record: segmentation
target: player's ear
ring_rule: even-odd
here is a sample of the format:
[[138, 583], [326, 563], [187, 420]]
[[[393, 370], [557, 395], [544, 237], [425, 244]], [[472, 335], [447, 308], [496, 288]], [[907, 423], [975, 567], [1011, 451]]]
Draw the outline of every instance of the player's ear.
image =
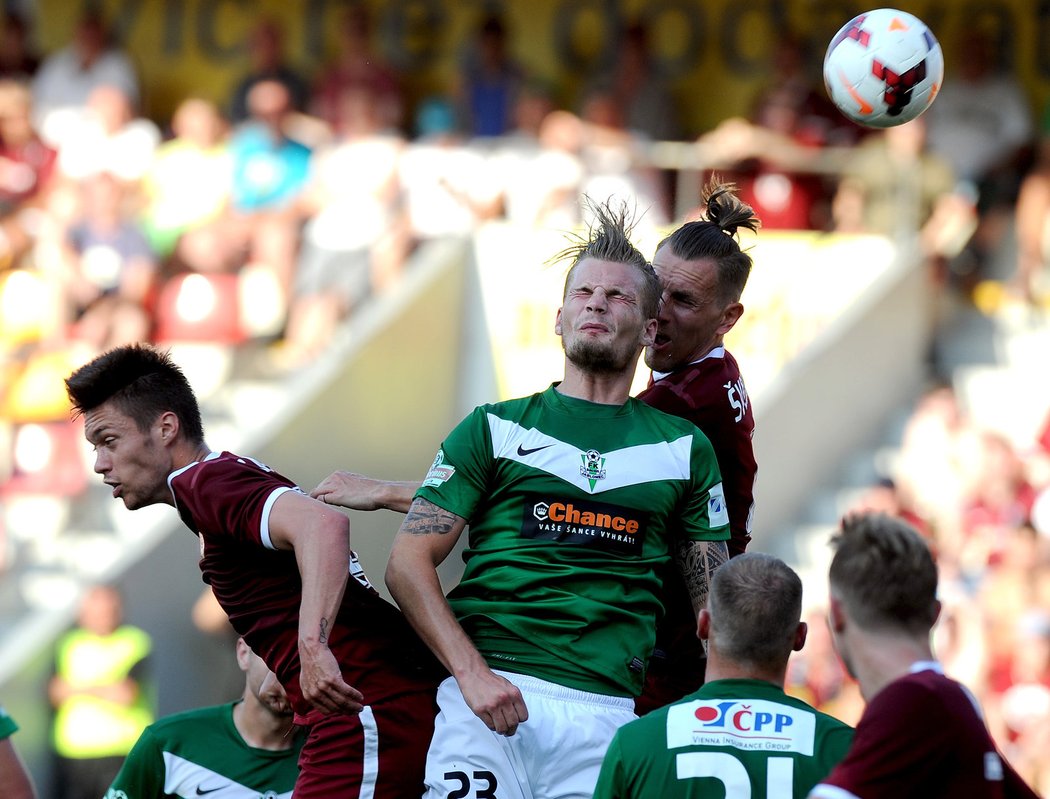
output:
[[555, 334], [561, 337], [562, 333], [561, 314], [561, 309], [559, 308], [556, 315], [555, 328]]
[[238, 665], [241, 670], [246, 672], [249, 668], [252, 651], [245, 641], [242, 637], [238, 637], [236, 644], [236, 656]]
[[711, 619], [709, 611], [705, 608], [700, 610], [698, 617], [697, 632], [697, 636], [700, 640], [705, 641], [709, 638], [710, 632], [710, 625]]
[[180, 429], [179, 420], [176, 414], [170, 411], [166, 411], [158, 417], [156, 426], [162, 441], [167, 444], [173, 443], [177, 437]]
[[654, 318], [646, 321], [641, 341], [643, 347], [649, 347], [654, 343], [658, 327], [658, 320]]
[[800, 621], [796, 630], [792, 647], [792, 651], [800, 651], [803, 649], [808, 633], [808, 625], [805, 621]]
[[845, 617], [843, 608], [839, 598], [831, 597], [829, 601], [828, 616], [828, 623], [831, 631], [837, 633], [842, 631], [845, 626]]
[[724, 309], [721, 317], [719, 326], [716, 331], [718, 335], [724, 335], [730, 331], [741, 317], [745, 308], [739, 301], [730, 304]]

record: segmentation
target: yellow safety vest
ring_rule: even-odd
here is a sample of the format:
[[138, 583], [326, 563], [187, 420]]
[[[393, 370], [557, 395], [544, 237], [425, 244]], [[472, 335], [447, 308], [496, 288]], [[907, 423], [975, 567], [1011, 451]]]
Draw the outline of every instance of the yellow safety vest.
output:
[[[80, 759], [127, 755], [144, 728], [154, 721], [145, 693], [141, 691], [131, 707], [88, 695], [72, 696], [57, 707], [53, 735], [54, 749], [62, 757]], [[108, 636], [101, 636], [82, 630], [74, 630], [64, 636], [58, 644], [56, 658], [56, 674], [74, 687], [85, 688], [117, 684], [127, 678], [133, 667], [150, 653], [151, 639], [146, 632], [131, 626], [122, 626]]]

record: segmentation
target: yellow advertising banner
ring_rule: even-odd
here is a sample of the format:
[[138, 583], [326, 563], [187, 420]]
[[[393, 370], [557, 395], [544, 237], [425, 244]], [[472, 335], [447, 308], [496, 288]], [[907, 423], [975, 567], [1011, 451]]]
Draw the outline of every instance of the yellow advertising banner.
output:
[[[529, 76], [548, 85], [563, 108], [576, 109], [581, 88], [609, 72], [618, 57], [619, 35], [631, 22], [642, 21], [648, 29], [654, 66], [669, 84], [689, 136], [700, 133], [730, 115], [746, 114], [757, 92], [770, 77], [775, 43], [788, 32], [801, 37], [817, 70], [827, 43], [843, 23], [869, 6], [852, 0], [483, 0], [37, 0], [36, 36], [47, 53], [68, 43], [77, 16], [87, 5], [99, 7], [141, 69], [147, 114], [164, 122], [178, 101], [193, 92], [223, 103], [237, 80], [248, 69], [247, 44], [251, 30], [264, 17], [277, 21], [285, 35], [285, 50], [292, 64], [310, 77], [332, 58], [338, 21], [348, 5], [362, 5], [370, 11], [377, 52], [401, 73], [410, 103], [430, 94], [447, 91], [482, 15], [494, 11], [504, 18], [513, 55]], [[1050, 88], [1050, 21], [1038, 0], [911, 0], [894, 4], [923, 18], [937, 35], [946, 54], [948, 81], [956, 64], [967, 55], [960, 51], [962, 33], [977, 25], [994, 32], [1001, 43], [1003, 65], [1015, 73], [1028, 90], [1034, 112], [1041, 113]]]

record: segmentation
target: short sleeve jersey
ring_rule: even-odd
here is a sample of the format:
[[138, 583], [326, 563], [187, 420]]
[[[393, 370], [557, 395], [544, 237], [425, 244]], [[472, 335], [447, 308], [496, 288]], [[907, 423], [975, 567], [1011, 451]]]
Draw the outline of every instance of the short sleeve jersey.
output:
[[853, 732], [849, 726], [784, 693], [778, 686], [755, 680], [731, 679], [713, 681], [682, 701], [653, 712], [619, 729], [607, 750], [594, 795], [595, 799], [620, 799], [654, 797], [665, 799], [707, 799], [711, 797], [792, 797], [800, 799], [846, 754]]
[[[298, 622], [302, 585], [294, 551], [275, 549], [270, 537], [269, 522], [272, 507], [284, 492], [300, 490], [291, 481], [253, 459], [226, 452], [213, 454], [169, 475], [168, 482], [181, 518], [201, 539], [200, 571], [235, 629], [278, 676], [297, 712], [305, 715], [312, 708], [303, 698], [299, 681]], [[341, 667], [344, 679], [362, 692], [370, 705], [407, 691], [434, 685], [439, 673], [434, 660], [396, 607], [383, 599], [370, 583], [351, 551], [350, 574], [329, 644]]]
[[874, 799], [884, 797], [926, 799], [965, 797], [969, 799], [999, 799], [1016, 796], [1035, 797], [997, 751], [973, 696], [961, 685], [943, 674], [937, 664], [919, 664], [918, 669], [883, 688], [868, 704], [858, 724], [855, 739], [846, 757], [810, 795], [816, 799]]
[[19, 729], [16, 723], [8, 714], [4, 708], [0, 705], [0, 740], [8, 738]]
[[290, 749], [276, 751], [254, 748], [244, 741], [233, 722], [234, 702], [220, 706], [203, 708], [169, 716], [146, 728], [129, 754], [104, 799], [162, 799], [167, 796], [194, 799], [211, 794], [229, 799], [289, 799], [298, 776], [298, 757], [305, 735], [301, 730], [290, 733]]
[[621, 406], [597, 404], [561, 395], [554, 387], [530, 397], [479, 407], [449, 434], [417, 495], [469, 521], [464, 576], [448, 597], [454, 614], [492, 667], [531, 675], [577, 689], [622, 696], [637, 696], [654, 638], [655, 619], [660, 610], [658, 571], [668, 563], [671, 536], [694, 540], [726, 540], [728, 525], [717, 464], [709, 442], [691, 423], [661, 413], [634, 399]]

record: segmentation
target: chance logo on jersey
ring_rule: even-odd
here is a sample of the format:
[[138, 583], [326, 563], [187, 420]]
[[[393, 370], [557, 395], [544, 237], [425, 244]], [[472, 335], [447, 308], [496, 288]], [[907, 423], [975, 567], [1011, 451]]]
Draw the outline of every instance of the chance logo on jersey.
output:
[[638, 510], [611, 504], [578, 499], [566, 500], [538, 494], [526, 496], [521, 537], [532, 539], [552, 541], [564, 544], [596, 547], [609, 551], [635, 555], [640, 554], [648, 523], [648, 514]]
[[816, 717], [813, 713], [791, 706], [763, 700], [698, 700], [673, 706], [668, 710], [667, 729], [667, 744], [669, 749], [691, 746], [720, 746], [738, 749], [777, 752], [795, 752], [808, 756], [813, 756]]

